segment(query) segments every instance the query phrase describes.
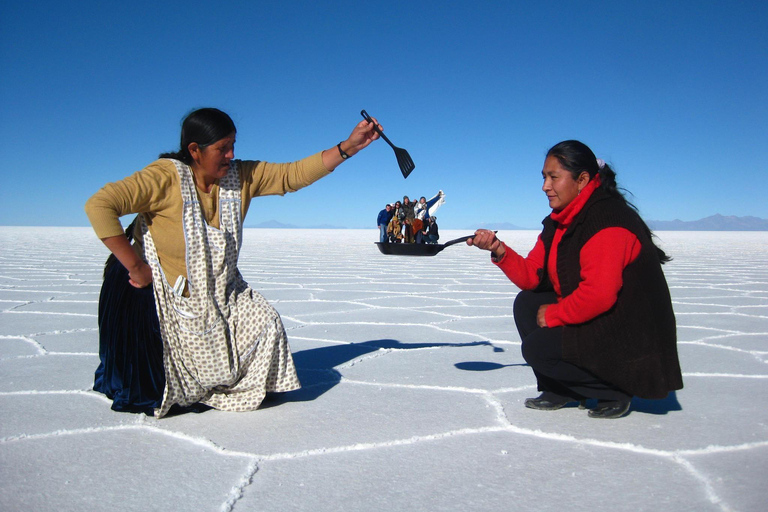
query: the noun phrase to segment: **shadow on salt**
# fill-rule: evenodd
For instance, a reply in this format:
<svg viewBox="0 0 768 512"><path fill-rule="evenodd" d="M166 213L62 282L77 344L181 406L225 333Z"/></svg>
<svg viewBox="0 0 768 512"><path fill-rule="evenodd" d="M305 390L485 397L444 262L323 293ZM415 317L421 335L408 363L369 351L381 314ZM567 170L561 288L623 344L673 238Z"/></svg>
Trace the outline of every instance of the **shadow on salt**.
<svg viewBox="0 0 768 512"><path fill-rule="evenodd" d="M462 343L404 343L391 339L382 339L363 342L328 346L298 351L292 354L302 388L295 391L278 394L268 395L260 408L266 408L289 402L313 401L335 386L341 381L342 375L336 368L357 358L377 351L406 350L445 347L459 347L494 346L489 341L481 341Z"/></svg>

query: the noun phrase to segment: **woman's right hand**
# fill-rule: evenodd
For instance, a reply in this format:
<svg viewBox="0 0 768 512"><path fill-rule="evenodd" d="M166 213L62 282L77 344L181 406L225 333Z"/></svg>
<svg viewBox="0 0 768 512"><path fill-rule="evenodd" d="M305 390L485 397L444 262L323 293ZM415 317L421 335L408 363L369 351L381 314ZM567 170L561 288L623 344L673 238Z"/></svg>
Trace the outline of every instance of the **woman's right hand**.
<svg viewBox="0 0 768 512"><path fill-rule="evenodd" d="M129 272L129 283L136 288L143 288L148 286L152 281L152 275L151 268L136 252L124 234L115 236L103 238L102 241L106 246Z"/></svg>
<svg viewBox="0 0 768 512"><path fill-rule="evenodd" d="M129 270L129 283L136 288L144 288L148 286L152 283L152 274L151 267L143 261L141 261L136 268Z"/></svg>
<svg viewBox="0 0 768 512"><path fill-rule="evenodd" d="M467 240L467 245L471 246L475 246L481 249L491 251L496 259L500 259L504 255L505 251L504 245L496 236L495 232L490 230L480 229L475 232L474 237Z"/></svg>

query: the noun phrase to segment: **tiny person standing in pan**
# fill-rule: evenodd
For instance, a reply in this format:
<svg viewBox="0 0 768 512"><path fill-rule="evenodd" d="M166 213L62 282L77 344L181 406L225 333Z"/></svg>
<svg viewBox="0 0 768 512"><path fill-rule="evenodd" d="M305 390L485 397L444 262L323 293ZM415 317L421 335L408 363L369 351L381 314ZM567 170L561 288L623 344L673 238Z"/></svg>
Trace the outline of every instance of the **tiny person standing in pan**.
<svg viewBox="0 0 768 512"><path fill-rule="evenodd" d="M300 387L280 315L262 296L247 285L237 267L243 232L242 223L254 197L294 192L317 181L379 137L372 123L361 121L343 142L296 162L282 164L233 159L237 132L229 115L212 107L192 111L182 122L180 150L164 154L143 169L115 183L108 183L88 200L85 208L94 230L114 256L107 266L99 302L100 364L95 375L94 389L112 398L114 410L164 416L175 406L185 407L200 404L228 411L250 411L259 407L267 392L286 392ZM139 214L124 234L119 217L130 214Z"/></svg>
<svg viewBox="0 0 768 512"><path fill-rule="evenodd" d="M653 243L651 231L617 188L614 171L581 142L570 140L557 144L548 151L542 172L543 184L552 212L543 222L544 228L530 253L524 258L499 240L492 231L480 230L466 243L491 252L491 259L521 291L515 300L514 317L522 343L522 354L534 371L541 396L524 400L527 408L556 411L571 402L597 399L597 407L588 412L592 418L619 418L628 413L633 396L650 399L664 399L669 392L683 387L676 345L676 324L669 291L661 266L671 259Z"/></svg>

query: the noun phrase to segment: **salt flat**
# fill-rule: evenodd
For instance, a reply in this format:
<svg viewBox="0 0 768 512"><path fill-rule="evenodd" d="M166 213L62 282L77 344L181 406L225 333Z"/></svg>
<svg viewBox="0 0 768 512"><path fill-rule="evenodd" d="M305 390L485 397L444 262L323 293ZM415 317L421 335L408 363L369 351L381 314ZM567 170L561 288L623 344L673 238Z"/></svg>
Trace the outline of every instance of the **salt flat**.
<svg viewBox="0 0 768 512"><path fill-rule="evenodd" d="M768 501L765 475L768 470L768 232L659 232L660 244L675 258L665 269L675 307L685 388L662 401L634 400L630 415L617 421L593 420L575 407L550 413L523 408L523 398L536 395L534 377L522 359L510 308L518 290L489 262L487 253L460 244L429 258L382 256L374 246L377 230L246 230L240 268L247 281L275 305L284 320L304 388L271 400L253 413L204 412L160 419L113 412L106 398L90 390L98 359L97 302L106 250L88 228L0 228L0 511L130 511L134 510L237 511L556 511L763 511ZM525 252L533 246L536 231L499 232L508 245ZM444 231L444 240L470 233Z"/></svg>

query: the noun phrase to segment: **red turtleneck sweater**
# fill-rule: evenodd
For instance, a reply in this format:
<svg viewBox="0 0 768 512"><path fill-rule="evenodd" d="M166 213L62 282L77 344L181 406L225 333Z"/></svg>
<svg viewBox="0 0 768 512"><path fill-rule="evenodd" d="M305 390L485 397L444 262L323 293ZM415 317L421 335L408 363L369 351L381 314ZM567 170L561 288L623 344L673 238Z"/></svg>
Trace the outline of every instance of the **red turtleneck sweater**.
<svg viewBox="0 0 768 512"><path fill-rule="evenodd" d="M567 297L562 297L556 266L558 245L563 235L600 183L599 177L595 177L568 206L559 212L553 211L550 217L558 224L550 252L547 271L559 301L547 308L545 318L548 327L553 327L583 323L609 310L615 303L622 284L623 269L640 254L641 245L636 236L626 229L618 227L603 229L593 236L583 247L580 253L581 281L577 289ZM515 285L525 290L532 290L540 283L537 271L544 266L545 248L540 236L535 246L525 259L505 245L505 254L500 260L494 262Z"/></svg>

